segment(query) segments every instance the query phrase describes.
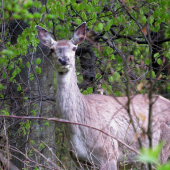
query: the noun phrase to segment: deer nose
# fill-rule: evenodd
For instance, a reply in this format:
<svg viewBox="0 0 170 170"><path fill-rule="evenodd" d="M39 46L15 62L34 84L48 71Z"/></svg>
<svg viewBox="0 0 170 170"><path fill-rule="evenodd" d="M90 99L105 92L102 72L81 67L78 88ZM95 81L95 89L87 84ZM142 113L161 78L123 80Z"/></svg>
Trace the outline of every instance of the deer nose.
<svg viewBox="0 0 170 170"><path fill-rule="evenodd" d="M59 58L58 60L60 64L64 65L68 64L69 58L67 57L61 57L63 58Z"/></svg>

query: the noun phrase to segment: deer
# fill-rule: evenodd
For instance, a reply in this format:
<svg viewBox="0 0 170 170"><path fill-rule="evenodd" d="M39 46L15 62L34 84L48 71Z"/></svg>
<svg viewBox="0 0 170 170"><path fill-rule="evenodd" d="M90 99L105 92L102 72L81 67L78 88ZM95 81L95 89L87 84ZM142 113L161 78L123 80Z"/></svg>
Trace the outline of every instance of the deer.
<svg viewBox="0 0 170 170"><path fill-rule="evenodd" d="M100 129L115 137L115 138L112 138L100 131L90 128L73 124L64 124L64 129L66 133L66 137L68 142L67 146L69 149L71 157L80 169L90 169L91 165L94 169L107 170L118 170L118 164L124 161L124 156L127 156L127 162L130 166L134 164L136 155L135 150L139 150L140 147L137 138L142 136L142 129L147 130L148 126L149 104L149 99L147 94L138 94L130 97L130 113L136 130L133 128L126 108L128 101L128 97L115 97L97 94L83 95L80 91L77 82L75 59L75 53L78 45L84 41L86 37L86 23L84 22L75 29L73 36L70 40L63 40L55 41L49 32L44 28L37 25L36 28L40 42L51 49L51 53L56 70L57 78L57 84L56 101L57 113L59 114L60 118L90 126ZM162 163L166 162L170 153L170 101L158 95L154 95L152 99L153 103L152 118L152 144L155 148L161 140L165 143L161 151L160 159ZM147 136L140 139L143 147L149 147L149 140ZM125 154L125 147L116 139L120 140L132 147L134 151L127 151ZM143 120L140 115L144 118Z"/></svg>

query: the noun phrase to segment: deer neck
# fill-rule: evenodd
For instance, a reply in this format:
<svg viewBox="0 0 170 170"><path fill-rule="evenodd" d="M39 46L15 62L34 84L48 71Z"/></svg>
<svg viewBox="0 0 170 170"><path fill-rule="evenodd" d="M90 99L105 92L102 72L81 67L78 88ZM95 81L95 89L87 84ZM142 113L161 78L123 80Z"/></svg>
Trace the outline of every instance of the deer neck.
<svg viewBox="0 0 170 170"><path fill-rule="evenodd" d="M57 91L56 100L57 108L57 112L61 118L66 119L70 121L77 122L81 121L76 119L78 119L79 110L84 107L83 105L85 101L84 100L84 96L81 94L77 84L77 78L76 74L75 69L73 69L66 73L57 73Z"/></svg>

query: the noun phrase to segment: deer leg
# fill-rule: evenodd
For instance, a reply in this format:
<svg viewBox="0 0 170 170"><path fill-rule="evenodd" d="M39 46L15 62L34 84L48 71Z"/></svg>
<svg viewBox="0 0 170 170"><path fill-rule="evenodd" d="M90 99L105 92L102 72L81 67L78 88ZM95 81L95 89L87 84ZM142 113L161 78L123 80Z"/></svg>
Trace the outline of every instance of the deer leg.
<svg viewBox="0 0 170 170"><path fill-rule="evenodd" d="M104 165L103 163L100 167L100 170L117 170L117 161L115 160L111 160L107 161Z"/></svg>
<svg viewBox="0 0 170 170"><path fill-rule="evenodd" d="M170 139L170 128L167 124L163 123L160 128L161 128L162 133L161 135L161 139L164 143L165 142L164 146L163 146L161 154L160 159L162 163L166 163L167 160L170 154L170 141L169 143Z"/></svg>

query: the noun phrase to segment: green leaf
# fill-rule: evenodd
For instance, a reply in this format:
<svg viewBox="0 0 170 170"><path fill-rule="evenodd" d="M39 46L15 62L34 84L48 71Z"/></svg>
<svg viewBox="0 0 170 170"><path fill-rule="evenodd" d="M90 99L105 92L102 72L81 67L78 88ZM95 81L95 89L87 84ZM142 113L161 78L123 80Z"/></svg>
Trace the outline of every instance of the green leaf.
<svg viewBox="0 0 170 170"><path fill-rule="evenodd" d="M5 110L3 110L0 112L4 115L7 115L8 117L9 113Z"/></svg>
<svg viewBox="0 0 170 170"><path fill-rule="evenodd" d="M167 163L161 166L157 167L157 170L170 170L170 162Z"/></svg>
<svg viewBox="0 0 170 170"><path fill-rule="evenodd" d="M59 17L59 13L55 13L54 15L54 19L57 19Z"/></svg>
<svg viewBox="0 0 170 170"><path fill-rule="evenodd" d="M31 113L34 115L32 116L36 116L36 110L32 110Z"/></svg>
<svg viewBox="0 0 170 170"><path fill-rule="evenodd" d="M94 13L92 15L93 20L96 21L97 15L94 11Z"/></svg>
<svg viewBox="0 0 170 170"><path fill-rule="evenodd" d="M39 58L37 58L36 61L37 64L40 64L41 63L41 59Z"/></svg>
<svg viewBox="0 0 170 170"><path fill-rule="evenodd" d="M97 79L101 79L102 77L102 75L98 73L97 73L95 77Z"/></svg>
<svg viewBox="0 0 170 170"><path fill-rule="evenodd" d="M89 14L90 13L92 12L92 5L89 1L88 3L85 7L85 8Z"/></svg>
<svg viewBox="0 0 170 170"><path fill-rule="evenodd" d="M46 122L43 124L49 127L49 125L50 127L49 122Z"/></svg>
<svg viewBox="0 0 170 170"><path fill-rule="evenodd" d="M152 71L152 77L155 78L156 78L156 75L154 71Z"/></svg>
<svg viewBox="0 0 170 170"><path fill-rule="evenodd" d="M114 60L115 58L115 57L112 53L109 57L110 60Z"/></svg>
<svg viewBox="0 0 170 170"><path fill-rule="evenodd" d="M162 6L166 5L167 1L165 0L161 0L160 3L161 7Z"/></svg>
<svg viewBox="0 0 170 170"><path fill-rule="evenodd" d="M34 18L38 19L41 18L41 14L37 12L33 14Z"/></svg>
<svg viewBox="0 0 170 170"><path fill-rule="evenodd" d="M158 57L157 62L160 66L162 64L162 60L159 58Z"/></svg>
<svg viewBox="0 0 170 170"><path fill-rule="evenodd" d="M103 24L101 23L100 22L97 26L99 31L102 31L103 29Z"/></svg>
<svg viewBox="0 0 170 170"><path fill-rule="evenodd" d="M145 16L142 16L141 19L142 23L145 24L147 20Z"/></svg>
<svg viewBox="0 0 170 170"><path fill-rule="evenodd" d="M104 82L102 85L102 87L105 91L107 88Z"/></svg>
<svg viewBox="0 0 170 170"><path fill-rule="evenodd" d="M120 24L122 20L122 18L121 17L117 17L116 20L118 24Z"/></svg>
<svg viewBox="0 0 170 170"><path fill-rule="evenodd" d="M92 0L92 5L96 6L98 1L99 0Z"/></svg>
<svg viewBox="0 0 170 170"><path fill-rule="evenodd" d="M8 4L6 8L7 10L12 11L12 8L11 4Z"/></svg>
<svg viewBox="0 0 170 170"><path fill-rule="evenodd" d="M22 89L20 84L18 84L17 91L21 91Z"/></svg>
<svg viewBox="0 0 170 170"><path fill-rule="evenodd" d="M70 0L65 0L66 3L70 3Z"/></svg>
<svg viewBox="0 0 170 170"><path fill-rule="evenodd" d="M4 98L4 95L2 94L0 94L0 98Z"/></svg>
<svg viewBox="0 0 170 170"><path fill-rule="evenodd" d="M113 75L113 79L117 81L119 80L121 76L120 75L118 72L114 72Z"/></svg>
<svg viewBox="0 0 170 170"><path fill-rule="evenodd" d="M8 56L13 55L13 51L5 49L5 50L2 51L2 54L6 55L10 55Z"/></svg>
<svg viewBox="0 0 170 170"><path fill-rule="evenodd" d="M157 54L154 54L154 58L155 58L159 57L159 53L155 53Z"/></svg>
<svg viewBox="0 0 170 170"><path fill-rule="evenodd" d="M30 13L28 13L24 16L29 19L33 19L34 17L34 15Z"/></svg>
<svg viewBox="0 0 170 170"><path fill-rule="evenodd" d="M13 14L13 18L16 19L21 19L22 17L21 16L17 14Z"/></svg>
<svg viewBox="0 0 170 170"><path fill-rule="evenodd" d="M41 9L41 13L44 13L46 11L46 7L43 5Z"/></svg>
<svg viewBox="0 0 170 170"><path fill-rule="evenodd" d="M19 58L18 60L21 65L23 60L22 59L22 58Z"/></svg>
<svg viewBox="0 0 170 170"><path fill-rule="evenodd" d="M79 25L81 24L81 20L78 18L74 20L76 21L75 22Z"/></svg>
<svg viewBox="0 0 170 170"><path fill-rule="evenodd" d="M8 81L12 82L14 78L15 77L10 77L10 80Z"/></svg>
<svg viewBox="0 0 170 170"><path fill-rule="evenodd" d="M26 65L29 69L30 66L30 62L27 62Z"/></svg>
<svg viewBox="0 0 170 170"><path fill-rule="evenodd" d="M14 63L10 63L9 67L8 68L9 71L14 68Z"/></svg>
<svg viewBox="0 0 170 170"><path fill-rule="evenodd" d="M109 82L113 82L113 77L111 76L108 77Z"/></svg>
<svg viewBox="0 0 170 170"><path fill-rule="evenodd" d="M53 22L51 21L50 20L47 24L48 27L51 28L53 27Z"/></svg>
<svg viewBox="0 0 170 170"><path fill-rule="evenodd" d="M32 81L34 79L34 75L31 73L29 76L29 80Z"/></svg>
<svg viewBox="0 0 170 170"><path fill-rule="evenodd" d="M154 22L154 18L151 16L149 19L149 23L152 24Z"/></svg>
<svg viewBox="0 0 170 170"><path fill-rule="evenodd" d="M88 93L85 89L83 92L83 95L88 95Z"/></svg>
<svg viewBox="0 0 170 170"><path fill-rule="evenodd" d="M20 14L23 15L27 13L27 10L26 9L22 9L21 11L20 9Z"/></svg>
<svg viewBox="0 0 170 170"><path fill-rule="evenodd" d="M15 69L12 74L12 77L15 77L17 74L17 70Z"/></svg>
<svg viewBox="0 0 170 170"><path fill-rule="evenodd" d="M31 144L35 145L35 141L34 140L30 140ZM36 169L34 170L38 170L40 169ZM35 166L35 168L36 168L36 167Z"/></svg>
<svg viewBox="0 0 170 170"><path fill-rule="evenodd" d="M64 13L60 13L60 15L59 15L61 20L64 20Z"/></svg>
<svg viewBox="0 0 170 170"><path fill-rule="evenodd" d="M3 54L3 57L0 57L0 64L4 63L2 64L4 64L6 60L6 58Z"/></svg>
<svg viewBox="0 0 170 170"><path fill-rule="evenodd" d="M153 163L158 161L159 159L159 155L161 151L162 145L162 143L160 144L153 150L149 148L142 148L141 151L141 155L138 156L138 159L144 162L149 163Z"/></svg>
<svg viewBox="0 0 170 170"><path fill-rule="evenodd" d="M138 49L136 49L133 54L136 56L138 56L140 54L140 50Z"/></svg>
<svg viewBox="0 0 170 170"><path fill-rule="evenodd" d="M27 3L24 3L23 8L30 8L33 4L32 0L31 0L24 1Z"/></svg>
<svg viewBox="0 0 170 170"><path fill-rule="evenodd" d="M25 128L23 127L21 128L23 135L24 137L26 134Z"/></svg>
<svg viewBox="0 0 170 170"><path fill-rule="evenodd" d="M83 0L84 3L87 4L88 0Z"/></svg>
<svg viewBox="0 0 170 170"><path fill-rule="evenodd" d="M142 14L144 13L142 9L140 9L140 14L144 15Z"/></svg>
<svg viewBox="0 0 170 170"><path fill-rule="evenodd" d="M149 65L150 62L149 59L146 59L145 64L148 65Z"/></svg>
<svg viewBox="0 0 170 170"><path fill-rule="evenodd" d="M6 73L3 73L3 78L6 79L7 75L6 77Z"/></svg>
<svg viewBox="0 0 170 170"><path fill-rule="evenodd" d="M88 94L92 94L93 90L93 88L92 87L88 87L87 90Z"/></svg>
<svg viewBox="0 0 170 170"><path fill-rule="evenodd" d="M92 28L92 26L93 26L91 22L89 22L91 21L87 22L87 26L88 28Z"/></svg>
<svg viewBox="0 0 170 170"><path fill-rule="evenodd" d="M78 12L82 9L80 9L80 4L76 4L75 7Z"/></svg>
<svg viewBox="0 0 170 170"><path fill-rule="evenodd" d="M26 97L22 98L26 101L28 100L28 97Z"/></svg>
<svg viewBox="0 0 170 170"><path fill-rule="evenodd" d="M4 88L4 87L1 83L0 85L0 90L3 90Z"/></svg>
<svg viewBox="0 0 170 170"><path fill-rule="evenodd" d="M85 12L82 12L81 16L85 22L87 19Z"/></svg>
<svg viewBox="0 0 170 170"><path fill-rule="evenodd" d="M30 129L30 122L28 120L25 124L25 127L27 130Z"/></svg>
<svg viewBox="0 0 170 170"><path fill-rule="evenodd" d="M44 149L45 147L43 143L40 143L40 148Z"/></svg>
<svg viewBox="0 0 170 170"><path fill-rule="evenodd" d="M158 31L160 30L160 23L156 22L155 23L155 30Z"/></svg>
<svg viewBox="0 0 170 170"><path fill-rule="evenodd" d="M110 30L111 27L113 22L112 21L111 19L110 21L108 21L104 28L106 32L107 31Z"/></svg>
<svg viewBox="0 0 170 170"><path fill-rule="evenodd" d="M113 53L113 49L109 47L108 49L107 47L107 53L109 54Z"/></svg>
<svg viewBox="0 0 170 170"><path fill-rule="evenodd" d="M51 14L47 14L46 17L48 19L52 19L54 16Z"/></svg>
<svg viewBox="0 0 170 170"><path fill-rule="evenodd" d="M17 13L20 11L20 5L16 3L14 7L13 6L12 10Z"/></svg>
<svg viewBox="0 0 170 170"><path fill-rule="evenodd" d="M168 22L169 20L169 14L167 13L163 13L165 14L161 17L165 19L165 22Z"/></svg>
<svg viewBox="0 0 170 170"><path fill-rule="evenodd" d="M38 8L38 1L36 0L34 0L34 2L33 6L36 8Z"/></svg>
<svg viewBox="0 0 170 170"><path fill-rule="evenodd" d="M18 67L16 67L16 71L18 75L21 71L22 70Z"/></svg>
<svg viewBox="0 0 170 170"><path fill-rule="evenodd" d="M111 94L112 92L112 86L110 85L108 85L107 90L108 94Z"/></svg>
<svg viewBox="0 0 170 170"><path fill-rule="evenodd" d="M36 66L35 69L35 71L39 74L41 74L41 67Z"/></svg>
<svg viewBox="0 0 170 170"><path fill-rule="evenodd" d="M84 7L84 3L80 3L80 7L79 7L81 11L84 10L85 6Z"/></svg>

